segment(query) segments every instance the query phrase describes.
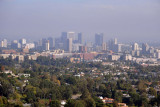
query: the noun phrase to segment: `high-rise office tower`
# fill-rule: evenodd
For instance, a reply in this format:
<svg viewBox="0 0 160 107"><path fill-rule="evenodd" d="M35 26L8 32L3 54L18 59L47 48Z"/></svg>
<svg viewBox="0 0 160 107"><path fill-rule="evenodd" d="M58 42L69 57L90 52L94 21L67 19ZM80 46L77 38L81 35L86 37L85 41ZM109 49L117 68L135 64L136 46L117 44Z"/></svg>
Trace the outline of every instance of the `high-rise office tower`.
<svg viewBox="0 0 160 107"><path fill-rule="evenodd" d="M115 52L120 52L121 50L121 45L118 44L118 41L116 37L113 41L113 39L109 41L109 50L111 50Z"/></svg>
<svg viewBox="0 0 160 107"><path fill-rule="evenodd" d="M67 41L67 50L68 52L72 52L72 38L68 38Z"/></svg>
<svg viewBox="0 0 160 107"><path fill-rule="evenodd" d="M160 59L160 50L158 50L156 54L157 54L157 58Z"/></svg>
<svg viewBox="0 0 160 107"><path fill-rule="evenodd" d="M7 48L7 41L8 40L4 39L0 42L0 47L4 47Z"/></svg>
<svg viewBox="0 0 160 107"><path fill-rule="evenodd" d="M21 44L16 40L13 40L11 43L11 48L15 49L20 48L21 48Z"/></svg>
<svg viewBox="0 0 160 107"><path fill-rule="evenodd" d="M100 46L102 46L103 40L103 33L98 34L97 32L95 35L95 45Z"/></svg>
<svg viewBox="0 0 160 107"><path fill-rule="evenodd" d="M62 32L61 37L61 44L63 45L62 48L62 49L67 50L67 34L68 36L67 32Z"/></svg>
<svg viewBox="0 0 160 107"><path fill-rule="evenodd" d="M106 43L103 42L102 45L102 49L103 51L107 50L107 46Z"/></svg>
<svg viewBox="0 0 160 107"><path fill-rule="evenodd" d="M122 51L121 48L121 44L115 44L114 51L117 52L117 53Z"/></svg>
<svg viewBox="0 0 160 107"><path fill-rule="evenodd" d="M78 43L82 44L82 33L78 33Z"/></svg>
<svg viewBox="0 0 160 107"><path fill-rule="evenodd" d="M46 50L46 45L47 39L46 38L42 38L41 43L42 41L42 49L45 50Z"/></svg>
<svg viewBox="0 0 160 107"><path fill-rule="evenodd" d="M8 42L7 44L7 39L4 39L3 42L4 47L7 48Z"/></svg>
<svg viewBox="0 0 160 107"><path fill-rule="evenodd" d="M50 47L49 40L47 40L45 44L45 50L48 50L46 51L50 50Z"/></svg>
<svg viewBox="0 0 160 107"><path fill-rule="evenodd" d="M113 52L114 45L113 40L109 40L108 47L109 45L109 50L112 50Z"/></svg>
<svg viewBox="0 0 160 107"><path fill-rule="evenodd" d="M50 51L52 48L53 50L54 45L53 47L54 44L53 43L53 38L51 37L48 38L49 44Z"/></svg>
<svg viewBox="0 0 160 107"><path fill-rule="evenodd" d="M139 50L139 46L138 43L134 43L132 46L132 50L134 51L138 51Z"/></svg>
<svg viewBox="0 0 160 107"><path fill-rule="evenodd" d="M114 38L114 43L115 45L118 44L117 39L118 38Z"/></svg>
<svg viewBox="0 0 160 107"><path fill-rule="evenodd" d="M0 47L4 47L4 42L3 39L0 43Z"/></svg>
<svg viewBox="0 0 160 107"><path fill-rule="evenodd" d="M42 47L42 40L41 38L38 42L38 46L41 47Z"/></svg>
<svg viewBox="0 0 160 107"><path fill-rule="evenodd" d="M70 38L72 38L72 41L76 40L75 39L75 32L67 32L67 36L68 40Z"/></svg>
<svg viewBox="0 0 160 107"><path fill-rule="evenodd" d="M61 48L60 43L61 43L61 38L55 38L55 49L63 49L63 46ZM63 45L63 44L62 44Z"/></svg>
<svg viewBox="0 0 160 107"><path fill-rule="evenodd" d="M62 43L66 42L67 38L67 32L62 32L61 37L61 41Z"/></svg>
<svg viewBox="0 0 160 107"><path fill-rule="evenodd" d="M150 48L148 44L146 43L144 44L143 42L142 47L142 53L145 54L148 52L149 48Z"/></svg>
<svg viewBox="0 0 160 107"><path fill-rule="evenodd" d="M23 38L19 40L19 43L22 45L26 44L26 39Z"/></svg>

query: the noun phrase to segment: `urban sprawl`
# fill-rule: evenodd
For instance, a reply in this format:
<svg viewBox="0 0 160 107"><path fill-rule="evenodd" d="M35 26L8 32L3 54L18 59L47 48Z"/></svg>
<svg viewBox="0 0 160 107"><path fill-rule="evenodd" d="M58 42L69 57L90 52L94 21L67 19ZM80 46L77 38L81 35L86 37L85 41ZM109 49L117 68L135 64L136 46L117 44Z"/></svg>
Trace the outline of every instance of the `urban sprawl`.
<svg viewBox="0 0 160 107"><path fill-rule="evenodd" d="M0 106L6 106L10 107L14 106L35 107L41 107L45 106L56 107L141 107L160 107L160 46L153 46L146 43L138 43L124 44L118 42L117 38L105 42L103 33L96 33L94 37L95 41L94 43L88 42L84 43L84 36L82 33L68 32L62 32L60 37L52 39L52 37L44 38L34 42L28 42L27 39L23 38L19 40L14 40L9 42L5 39L0 39Z"/></svg>

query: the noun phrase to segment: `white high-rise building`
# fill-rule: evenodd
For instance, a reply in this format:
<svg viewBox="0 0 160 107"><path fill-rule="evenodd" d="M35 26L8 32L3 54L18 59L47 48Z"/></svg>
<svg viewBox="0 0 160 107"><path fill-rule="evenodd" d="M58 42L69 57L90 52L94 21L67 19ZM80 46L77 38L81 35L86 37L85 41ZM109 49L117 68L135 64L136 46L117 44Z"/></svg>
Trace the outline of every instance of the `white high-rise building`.
<svg viewBox="0 0 160 107"><path fill-rule="evenodd" d="M115 37L114 42L115 45L118 44L117 37L116 39Z"/></svg>
<svg viewBox="0 0 160 107"><path fill-rule="evenodd" d="M4 41L1 41L0 43L0 47L4 47Z"/></svg>
<svg viewBox="0 0 160 107"><path fill-rule="evenodd" d="M158 50L156 54L157 54L157 58L160 59L160 50Z"/></svg>
<svg viewBox="0 0 160 107"><path fill-rule="evenodd" d="M46 40L45 46L45 50L47 50L47 52L50 48L49 39L47 42Z"/></svg>
<svg viewBox="0 0 160 107"><path fill-rule="evenodd" d="M134 51L138 51L139 50L139 46L138 43L134 43L132 46L132 50Z"/></svg>
<svg viewBox="0 0 160 107"><path fill-rule="evenodd" d="M0 47L4 47L7 48L7 41L8 40L4 39L0 42Z"/></svg>
<svg viewBox="0 0 160 107"><path fill-rule="evenodd" d="M72 38L68 38L70 39L67 39L67 48L68 52L72 52Z"/></svg>
<svg viewBox="0 0 160 107"><path fill-rule="evenodd" d="M20 44L22 45L26 44L26 39L23 38L19 40Z"/></svg>
<svg viewBox="0 0 160 107"><path fill-rule="evenodd" d="M72 42L73 41L76 39L75 32L67 32L67 36L68 40L70 38L72 38Z"/></svg>
<svg viewBox="0 0 160 107"><path fill-rule="evenodd" d="M3 41L4 43L3 44L6 49L7 47L7 40L5 38Z"/></svg>

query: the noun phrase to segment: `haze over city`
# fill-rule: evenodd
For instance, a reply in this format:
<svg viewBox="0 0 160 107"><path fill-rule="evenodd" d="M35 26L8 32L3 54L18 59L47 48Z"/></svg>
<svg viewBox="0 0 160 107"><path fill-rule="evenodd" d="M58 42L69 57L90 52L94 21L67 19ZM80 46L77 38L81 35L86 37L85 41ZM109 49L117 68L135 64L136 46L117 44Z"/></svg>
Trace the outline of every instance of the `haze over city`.
<svg viewBox="0 0 160 107"><path fill-rule="evenodd" d="M0 107L160 107L160 0L0 0Z"/></svg>
<svg viewBox="0 0 160 107"><path fill-rule="evenodd" d="M0 0L0 38L6 38L12 40L16 38L18 39L23 38L28 38L26 39L32 38L32 40L36 40L40 38L49 37L59 37L63 31L67 31L82 32L84 36L84 41L94 41L95 33L104 33L104 40L107 41L112 38L118 38L119 41L126 42L149 42L147 41L154 42L160 40L160 29L159 31L160 25L160 0L74 0L31 0Z"/></svg>

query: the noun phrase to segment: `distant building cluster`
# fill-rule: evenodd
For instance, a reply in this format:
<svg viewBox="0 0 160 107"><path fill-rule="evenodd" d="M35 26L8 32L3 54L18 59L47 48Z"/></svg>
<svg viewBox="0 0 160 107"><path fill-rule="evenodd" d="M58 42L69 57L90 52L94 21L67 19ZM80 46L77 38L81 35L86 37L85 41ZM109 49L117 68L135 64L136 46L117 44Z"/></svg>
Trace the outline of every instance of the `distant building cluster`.
<svg viewBox="0 0 160 107"><path fill-rule="evenodd" d="M102 59L104 58L113 61L123 60L126 61L134 61L138 63L143 63L148 62L153 64L157 64L159 62L160 56L160 48L158 47L149 46L147 43L138 43L126 44L118 43L117 37L107 42L104 39L104 34L102 33L96 33L94 37L95 37L95 42L93 43L88 42L86 43L83 42L83 36L85 36L81 33L69 32L62 32L60 37L54 38L51 37L47 38L43 38L37 41L33 42L29 42L24 38L23 38L19 40L7 41L7 39L1 39L0 42L0 57L7 58L7 57L11 57L12 59L16 59L20 62L24 61L26 55L30 60L36 60L38 56L45 56L50 57L55 59L58 58L70 57L72 62L89 61L98 61L100 60L95 58L98 58Z"/></svg>

